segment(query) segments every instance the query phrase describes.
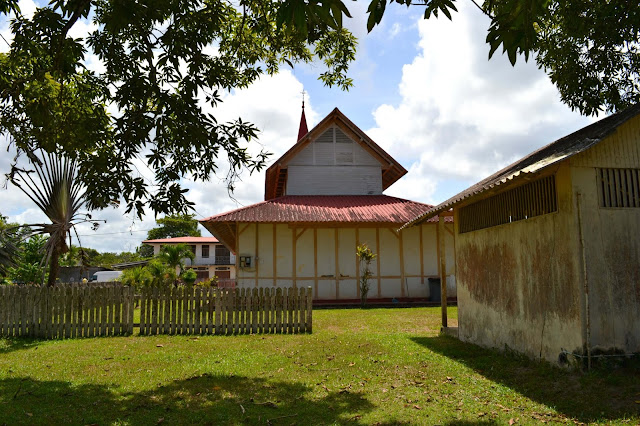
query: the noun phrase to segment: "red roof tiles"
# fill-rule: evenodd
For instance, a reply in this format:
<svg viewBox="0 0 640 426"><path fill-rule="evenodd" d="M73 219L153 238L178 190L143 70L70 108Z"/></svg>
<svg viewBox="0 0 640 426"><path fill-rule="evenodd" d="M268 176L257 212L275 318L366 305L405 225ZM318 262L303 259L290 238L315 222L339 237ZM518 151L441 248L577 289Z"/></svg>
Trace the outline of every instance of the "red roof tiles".
<svg viewBox="0 0 640 426"><path fill-rule="evenodd" d="M178 243L190 244L205 243L203 244L212 243L217 243L220 241L214 237L200 237L188 236L186 237L178 237L162 239L158 239L146 240L142 243L151 244L155 243L168 244L180 244Z"/></svg>

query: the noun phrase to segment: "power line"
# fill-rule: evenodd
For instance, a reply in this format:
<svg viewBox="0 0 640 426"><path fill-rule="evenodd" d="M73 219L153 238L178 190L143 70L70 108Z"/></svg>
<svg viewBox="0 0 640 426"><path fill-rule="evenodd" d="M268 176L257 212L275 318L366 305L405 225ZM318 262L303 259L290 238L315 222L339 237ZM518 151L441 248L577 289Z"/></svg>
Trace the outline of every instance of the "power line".
<svg viewBox="0 0 640 426"><path fill-rule="evenodd" d="M101 236L108 235L125 234L137 232L147 232L151 230L149 229L145 229L147 230L140 230L124 231L107 233L85 234L79 234L78 236L82 237Z"/></svg>

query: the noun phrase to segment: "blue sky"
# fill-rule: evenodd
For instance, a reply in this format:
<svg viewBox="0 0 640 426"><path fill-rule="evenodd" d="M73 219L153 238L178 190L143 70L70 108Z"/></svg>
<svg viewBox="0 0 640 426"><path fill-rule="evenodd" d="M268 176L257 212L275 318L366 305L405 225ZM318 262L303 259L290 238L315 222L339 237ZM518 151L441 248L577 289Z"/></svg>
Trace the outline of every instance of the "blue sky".
<svg viewBox="0 0 640 426"><path fill-rule="evenodd" d="M422 20L423 9L418 6L408 8L396 4L388 5L382 24L366 34L366 2L347 2L353 16L346 24L359 39L358 55L349 72L356 85L348 92L325 87L316 79L323 69L320 63L299 65L292 69L285 66L278 75L263 78L249 88L225 94L223 103L215 112L220 120L241 118L255 123L261 130L259 144L276 158L295 142L299 123L302 89L307 92L307 117L312 127L336 106L405 167L410 172L384 193L432 204L441 202L481 179L532 151L592 122L593 118L582 117L561 104L558 94L546 75L532 61L525 63L521 58L513 68L506 58L498 54L489 62L485 39L489 21L468 0L455 2L461 12L453 15L453 22L445 18ZM232 200L219 178L206 183L185 182L200 218L263 200L264 172L251 176L244 173ZM123 209L110 209L94 214L108 221L97 232L81 229L82 245L105 251L133 250L155 224L152 214L141 221L124 214ZM16 188L9 188L1 194L0 212L16 222L31 223L44 218ZM83 36L92 26L85 22L73 28L74 36ZM0 171L6 172L10 156L4 155L0 159ZM100 72L100 64L89 55L88 66ZM24 13L35 8L32 2L22 0ZM0 22L0 32L8 38L7 22ZM1 153L5 151L6 142L0 142Z"/></svg>

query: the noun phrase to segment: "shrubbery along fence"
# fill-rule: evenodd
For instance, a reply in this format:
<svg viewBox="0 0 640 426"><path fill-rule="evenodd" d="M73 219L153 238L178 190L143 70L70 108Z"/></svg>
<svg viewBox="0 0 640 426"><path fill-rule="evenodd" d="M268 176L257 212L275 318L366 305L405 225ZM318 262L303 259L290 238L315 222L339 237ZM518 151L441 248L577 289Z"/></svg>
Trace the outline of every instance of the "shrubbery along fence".
<svg viewBox="0 0 640 426"><path fill-rule="evenodd" d="M140 334L229 334L252 333L296 333L312 331L312 293L310 288L287 288L233 289L180 287L167 289L152 288L144 289L136 296L134 288L115 284L70 284L51 287L23 286L0 286L0 336L8 337L29 336L49 339L123 335L132 334L134 326L134 307L137 299L140 304Z"/></svg>

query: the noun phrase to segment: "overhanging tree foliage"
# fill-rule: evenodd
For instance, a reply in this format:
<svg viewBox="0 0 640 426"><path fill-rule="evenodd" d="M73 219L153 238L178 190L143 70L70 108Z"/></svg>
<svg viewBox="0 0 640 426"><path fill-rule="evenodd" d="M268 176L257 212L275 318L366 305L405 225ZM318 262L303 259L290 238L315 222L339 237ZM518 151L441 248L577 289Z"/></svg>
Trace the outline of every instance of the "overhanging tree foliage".
<svg viewBox="0 0 640 426"><path fill-rule="evenodd" d="M620 0L461 0L472 2L491 19L486 41L489 45L489 59L501 46L514 66L519 55L524 55L526 61L532 53L539 67L545 71L559 90L563 102L585 115L592 115L604 110L611 112L625 108L640 101L640 5L638 1ZM456 0L371 0L369 7L368 30L380 23L388 3L399 3L407 6L418 5L425 7L424 18L438 17L440 13L452 20L452 13L457 12Z"/></svg>
<svg viewBox="0 0 640 426"><path fill-rule="evenodd" d="M156 213L186 212L191 205L179 180L186 176L197 181L208 180L221 166L220 161L228 162L227 184L232 190L234 179L241 170L261 170L268 155L262 151L253 156L249 154L248 143L256 137L257 127L240 119L225 123L217 121L215 112L220 106L222 91L246 87L265 73L275 73L282 64L312 61L316 56L325 62L327 70L319 76L325 84L348 88L353 82L346 76L347 64L355 58L355 38L340 26L343 13L349 14L340 0L331 0L305 9L305 19L300 20L295 3L284 3L267 0L242 0L238 6L223 0L68 0L54 0L42 7L29 19L20 14L17 0L0 0L0 13L17 15L11 24L13 39L9 53L0 55L0 132L7 135L19 154L33 152L38 149L67 156L78 163L80 180L85 183L88 208L101 208L124 199L128 210L140 216L147 205ZM81 21L91 19L98 27L84 40L70 37L70 30ZM106 70L100 76L83 67L89 54L95 54Z"/></svg>

